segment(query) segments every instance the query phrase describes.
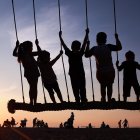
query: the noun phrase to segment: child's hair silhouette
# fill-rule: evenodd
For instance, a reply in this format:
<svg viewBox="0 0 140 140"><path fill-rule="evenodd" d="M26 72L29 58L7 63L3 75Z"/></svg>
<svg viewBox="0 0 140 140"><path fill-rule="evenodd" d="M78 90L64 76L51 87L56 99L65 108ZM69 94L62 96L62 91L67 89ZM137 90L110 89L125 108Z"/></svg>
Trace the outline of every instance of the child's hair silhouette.
<svg viewBox="0 0 140 140"><path fill-rule="evenodd" d="M96 37L96 40L98 44L102 43L105 44L106 42L107 37L106 33L102 32L99 32Z"/></svg>
<svg viewBox="0 0 140 140"><path fill-rule="evenodd" d="M75 40L76 41L73 41L71 45L71 49L74 51L79 51L81 46L81 43L79 41Z"/></svg>
<svg viewBox="0 0 140 140"><path fill-rule="evenodd" d="M135 60L135 56L134 52L131 51L127 51L129 52L126 52L125 56L127 60L133 60L134 61Z"/></svg>

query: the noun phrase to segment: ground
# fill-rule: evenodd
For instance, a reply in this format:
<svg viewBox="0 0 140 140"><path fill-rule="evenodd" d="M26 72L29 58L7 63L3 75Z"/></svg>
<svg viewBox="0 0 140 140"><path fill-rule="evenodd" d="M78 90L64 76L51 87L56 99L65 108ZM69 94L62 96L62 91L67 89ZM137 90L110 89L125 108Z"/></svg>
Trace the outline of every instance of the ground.
<svg viewBox="0 0 140 140"><path fill-rule="evenodd" d="M140 140L140 129L138 128L119 129L115 128L108 129L92 128L93 129L88 128L84 128L68 129L50 128L46 129L48 128L0 128L0 140Z"/></svg>

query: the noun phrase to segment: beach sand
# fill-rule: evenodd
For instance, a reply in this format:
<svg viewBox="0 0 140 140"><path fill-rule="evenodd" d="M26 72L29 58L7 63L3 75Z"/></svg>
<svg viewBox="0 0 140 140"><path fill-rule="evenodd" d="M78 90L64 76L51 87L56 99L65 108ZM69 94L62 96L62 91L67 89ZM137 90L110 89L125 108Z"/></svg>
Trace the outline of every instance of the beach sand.
<svg viewBox="0 0 140 140"><path fill-rule="evenodd" d="M105 129L95 128L89 129L91 128L80 128L68 129L50 128L0 128L0 140L140 140L140 129L138 128L119 129L115 128Z"/></svg>

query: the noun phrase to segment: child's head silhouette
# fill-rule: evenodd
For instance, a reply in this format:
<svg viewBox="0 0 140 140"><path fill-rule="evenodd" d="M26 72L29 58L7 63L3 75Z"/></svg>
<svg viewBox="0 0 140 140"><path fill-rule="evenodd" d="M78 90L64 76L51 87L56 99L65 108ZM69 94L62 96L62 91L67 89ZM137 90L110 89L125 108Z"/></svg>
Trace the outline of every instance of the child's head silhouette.
<svg viewBox="0 0 140 140"><path fill-rule="evenodd" d="M75 40L74 42L73 40L71 47L72 51L79 51L81 46L81 43L79 41Z"/></svg>
<svg viewBox="0 0 140 140"><path fill-rule="evenodd" d="M31 52L33 47L33 45L31 41L24 41L24 42L20 44L20 46L23 50L25 52Z"/></svg>
<svg viewBox="0 0 140 140"><path fill-rule="evenodd" d="M107 39L107 37L106 33L102 32L99 32L96 37L96 40L99 45L101 44L105 44Z"/></svg>
<svg viewBox="0 0 140 140"><path fill-rule="evenodd" d="M45 50L43 52L42 50L39 56L39 60L42 61L50 61L50 53Z"/></svg>
<svg viewBox="0 0 140 140"><path fill-rule="evenodd" d="M133 52L129 50L128 53L127 51L125 55L126 59L127 60L135 60L135 56L134 52Z"/></svg>

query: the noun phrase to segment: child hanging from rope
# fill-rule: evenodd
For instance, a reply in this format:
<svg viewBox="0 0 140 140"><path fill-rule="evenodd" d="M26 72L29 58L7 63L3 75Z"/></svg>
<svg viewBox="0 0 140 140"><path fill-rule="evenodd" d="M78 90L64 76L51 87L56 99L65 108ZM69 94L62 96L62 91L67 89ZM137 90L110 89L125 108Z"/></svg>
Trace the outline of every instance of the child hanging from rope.
<svg viewBox="0 0 140 140"><path fill-rule="evenodd" d="M128 51L127 53L126 51L125 58L126 56L126 61L122 62L122 63L119 67L119 61L116 62L116 65L119 71L123 70L123 98L125 102L127 101L127 97L130 97L130 91L131 87L133 87L136 95L136 99L138 103L140 95L140 86L137 79L136 69L139 69L140 71L140 64L137 64L139 63L135 61L135 56L134 52L130 51Z"/></svg>
<svg viewBox="0 0 140 140"><path fill-rule="evenodd" d="M41 50L37 61L37 62L40 70L43 83L44 87L46 88L49 93L50 97L53 102L53 103L57 103L56 102L54 95L54 91L56 92L58 97L62 104L64 102L62 96L57 80L57 78L52 67L60 57L63 53L63 51L59 51L61 52L52 60L50 60L50 53L44 50L42 52ZM39 47L40 49L39 44L38 40L37 39L36 42L35 42L38 48Z"/></svg>
<svg viewBox="0 0 140 140"><path fill-rule="evenodd" d="M89 31L89 29L86 29L86 34L81 48L81 44L80 42L76 40L72 42L71 47L72 50L69 49L64 42L62 38L62 31L59 32L59 35L61 43L65 51L65 53L68 57L69 61L69 73L71 81L71 83L75 99L75 100L78 104L80 101L83 102L87 102L86 93L86 89L85 84L86 86L85 78L85 74L83 65L82 56L83 56L85 52L85 48L87 43Z"/></svg>
<svg viewBox="0 0 140 140"><path fill-rule="evenodd" d="M13 56L18 57L18 62L23 64L24 70L24 78L25 76L29 84L29 91L30 103L31 105L35 105L37 102L37 88L38 78L40 75L36 61L34 58L34 56L36 56L40 53L38 53L39 49L40 48L36 48L38 49L38 51L34 52L32 52L33 46L32 42L30 41L26 41L20 44L19 45L19 41L17 41L16 44L16 46L14 50L13 51Z"/></svg>
<svg viewBox="0 0 140 140"><path fill-rule="evenodd" d="M118 38L118 36L119 35L115 34L116 41L116 45L108 44L106 44L107 37L106 33L102 32L99 32L96 37L97 46L92 47L89 51L89 41L88 43L85 54L85 57L91 57L93 55L95 56L96 62L96 67L97 69L96 74L97 80L98 80L100 84L101 94L101 101L106 102L106 91L107 93L108 100L109 102L111 101L113 89L112 88L114 81L115 75L115 71L113 66L111 52L114 51L118 51L122 49L122 47L121 43Z"/></svg>

